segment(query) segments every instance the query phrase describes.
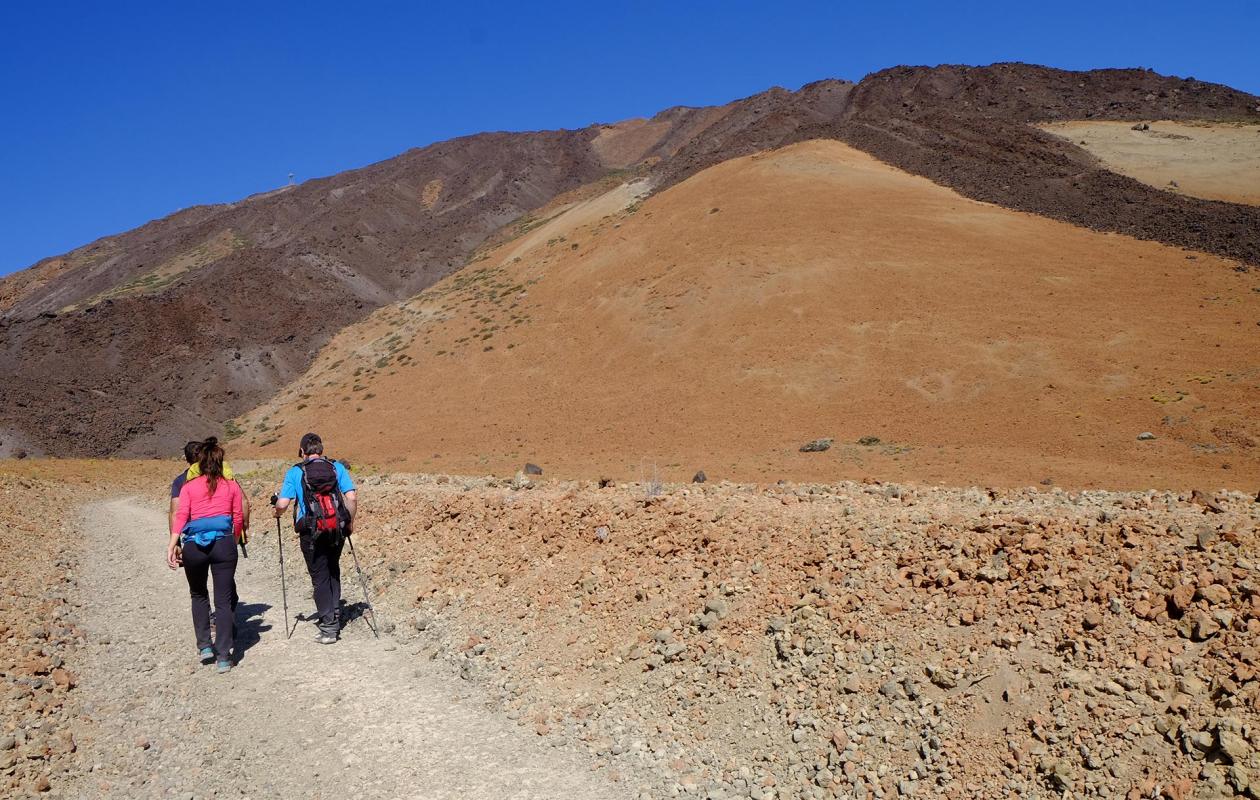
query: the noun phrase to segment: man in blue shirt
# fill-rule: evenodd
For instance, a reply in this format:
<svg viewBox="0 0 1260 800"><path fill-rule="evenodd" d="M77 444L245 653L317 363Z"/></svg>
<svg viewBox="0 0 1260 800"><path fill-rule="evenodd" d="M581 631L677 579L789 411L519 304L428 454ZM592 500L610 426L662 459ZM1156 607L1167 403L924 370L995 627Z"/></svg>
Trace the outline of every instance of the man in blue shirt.
<svg viewBox="0 0 1260 800"><path fill-rule="evenodd" d="M336 474L336 481L352 524L357 508L355 485L347 469L339 462L330 462L323 457L324 448L321 437L314 433L307 433L301 439L299 451L301 463L290 468L286 473L276 502L274 514L278 519L290 505L294 503L294 527L299 533L299 541L312 582L317 609L319 633L315 640L322 644L332 644L338 640L340 628L341 578L339 560L344 541L340 535L318 534L300 523L307 510L303 484L304 472L313 462L322 461L332 466Z"/></svg>

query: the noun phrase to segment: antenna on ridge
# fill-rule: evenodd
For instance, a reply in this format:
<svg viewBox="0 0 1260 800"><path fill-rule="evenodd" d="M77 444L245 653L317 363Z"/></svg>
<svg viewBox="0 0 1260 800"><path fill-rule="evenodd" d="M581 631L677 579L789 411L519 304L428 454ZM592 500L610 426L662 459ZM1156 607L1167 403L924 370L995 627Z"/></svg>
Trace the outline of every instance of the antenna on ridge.
<svg viewBox="0 0 1260 800"><path fill-rule="evenodd" d="M292 186L295 183L294 178L294 173L290 172L288 175L288 185Z"/></svg>

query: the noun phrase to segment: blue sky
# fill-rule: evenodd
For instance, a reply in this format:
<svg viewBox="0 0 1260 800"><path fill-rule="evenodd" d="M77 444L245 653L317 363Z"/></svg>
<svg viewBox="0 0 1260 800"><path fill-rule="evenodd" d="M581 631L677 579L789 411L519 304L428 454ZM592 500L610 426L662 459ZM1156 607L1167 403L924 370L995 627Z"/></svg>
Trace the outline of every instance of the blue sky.
<svg viewBox="0 0 1260 800"><path fill-rule="evenodd" d="M414 146L477 131L569 127L646 115L669 106L721 103L777 85L793 88L823 77L858 78L895 64L988 63L1013 59L1067 68L1135 66L1225 83L1260 95L1260 4L1254 0L1190 3L1159 0L1036 3L988 2L777 3L633 0L617 3L228 2L206 3L75 2L6 0L0 7L0 275L193 204L229 201L283 184L292 171L300 181L381 160Z"/></svg>

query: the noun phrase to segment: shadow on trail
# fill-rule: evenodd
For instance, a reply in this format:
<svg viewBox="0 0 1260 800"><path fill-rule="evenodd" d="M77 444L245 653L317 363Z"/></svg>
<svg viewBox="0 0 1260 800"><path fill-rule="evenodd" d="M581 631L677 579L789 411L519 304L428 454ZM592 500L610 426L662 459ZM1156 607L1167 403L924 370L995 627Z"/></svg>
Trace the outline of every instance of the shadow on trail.
<svg viewBox="0 0 1260 800"><path fill-rule="evenodd" d="M244 660L245 652L259 642L263 633L272 629L271 624L263 624L262 615L273 606L265 603L247 603L241 602L236 609L236 620L234 642L234 651L238 663Z"/></svg>
<svg viewBox="0 0 1260 800"><path fill-rule="evenodd" d="M339 609L340 619L340 629L344 630L357 620L363 619L363 624L371 630L372 624L370 617L364 619L369 609L368 604L364 602L346 603L343 598ZM295 617L295 629L298 623L317 623L319 617L316 609L306 613L298 613Z"/></svg>
<svg viewBox="0 0 1260 800"><path fill-rule="evenodd" d="M357 620L364 618L370 608L366 602L345 603L343 600L340 612L341 616L341 624L342 628L348 627L352 623ZM371 620L369 619L363 621L371 628Z"/></svg>

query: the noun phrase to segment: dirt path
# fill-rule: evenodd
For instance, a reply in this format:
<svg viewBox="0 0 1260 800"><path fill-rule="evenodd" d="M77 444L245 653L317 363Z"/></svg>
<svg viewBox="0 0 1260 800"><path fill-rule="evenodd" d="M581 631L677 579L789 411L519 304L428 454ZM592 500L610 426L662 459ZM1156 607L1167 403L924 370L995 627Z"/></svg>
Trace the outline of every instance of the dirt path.
<svg viewBox="0 0 1260 800"><path fill-rule="evenodd" d="M184 578L162 566L164 515L130 499L85 506L82 531L94 567L83 572L83 615L91 644L81 680L88 715L78 745L92 771L66 797L443 798L620 798L626 791L592 772L577 756L551 747L481 707L464 686L411 655L387 636L375 641L362 619L351 623L338 646L315 645L312 626L301 624L291 640L284 640L274 535L258 537L236 571L242 606L238 613L238 641L245 648L239 666L225 677L196 661ZM297 549L287 547L290 614L310 610L312 603ZM347 574L346 601L358 596Z"/></svg>

